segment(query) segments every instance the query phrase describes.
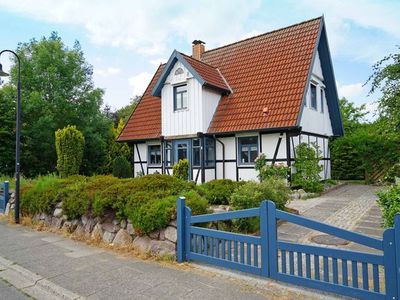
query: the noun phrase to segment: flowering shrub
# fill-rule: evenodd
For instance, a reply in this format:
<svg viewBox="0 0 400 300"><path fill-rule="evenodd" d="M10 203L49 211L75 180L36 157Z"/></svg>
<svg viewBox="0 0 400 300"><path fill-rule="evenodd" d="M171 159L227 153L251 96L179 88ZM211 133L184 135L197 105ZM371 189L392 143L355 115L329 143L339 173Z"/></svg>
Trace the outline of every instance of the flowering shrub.
<svg viewBox="0 0 400 300"><path fill-rule="evenodd" d="M267 160L265 154L262 153L256 158L255 163L255 169L259 172L258 177L260 181L263 181L269 178L277 178L286 179L289 170L288 167L284 164L280 163L271 165L267 164Z"/></svg>

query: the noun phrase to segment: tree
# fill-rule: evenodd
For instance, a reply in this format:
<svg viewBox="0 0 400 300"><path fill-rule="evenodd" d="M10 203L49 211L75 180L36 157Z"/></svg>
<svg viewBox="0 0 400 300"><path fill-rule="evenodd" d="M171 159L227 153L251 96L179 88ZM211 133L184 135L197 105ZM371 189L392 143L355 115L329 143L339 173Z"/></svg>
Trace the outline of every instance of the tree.
<svg viewBox="0 0 400 300"><path fill-rule="evenodd" d="M107 154L106 161L104 165L103 173L111 173L113 168L114 161L117 157L122 156L129 160L131 157L131 151L129 146L125 143L116 142L117 137L118 137L125 125L121 118L117 127L112 126L110 129L112 133L111 134L108 142L107 149Z"/></svg>
<svg viewBox="0 0 400 300"><path fill-rule="evenodd" d="M85 174L97 173L105 163L107 143L111 133L109 129L111 122L101 111L103 90L94 87L92 76L93 72L92 66L86 61L78 41L72 48L67 47L56 33L52 33L48 38L43 37L40 41L33 39L28 42L20 44L16 51L21 58L22 102L21 170L28 177L55 171L56 161L54 131L73 123L86 136L86 142L83 160L83 169ZM16 86L17 78L17 67L14 61L11 71L10 84L2 89L2 94L8 97L8 102L14 101L15 96L10 93L5 93L4 89ZM12 164L12 160L6 164Z"/></svg>
<svg viewBox="0 0 400 300"><path fill-rule="evenodd" d="M365 110L365 104L357 106L352 102L343 97L339 101L343 124L345 134L351 134L357 129L365 123L364 118L367 113Z"/></svg>
<svg viewBox="0 0 400 300"><path fill-rule="evenodd" d="M132 177L132 171L131 166L128 160L123 156L118 156L114 161L112 173L114 177L123 178L127 178Z"/></svg>
<svg viewBox="0 0 400 300"><path fill-rule="evenodd" d="M13 174L14 170L15 156L15 110L16 106L15 99L16 91L13 87L8 85L0 90L0 173L9 175Z"/></svg>
<svg viewBox="0 0 400 300"><path fill-rule="evenodd" d="M373 73L368 80L371 84L370 94L375 92L377 90L381 90L382 96L379 101L379 109L380 115L383 121L383 128L387 131L400 131L400 53L395 54L390 54L378 62L373 67Z"/></svg>
<svg viewBox="0 0 400 300"><path fill-rule="evenodd" d="M130 116L136 107L141 98L140 96L136 96L132 98L129 104L117 110L116 113L117 122L119 122L120 119L122 119L124 123L127 123Z"/></svg>
<svg viewBox="0 0 400 300"><path fill-rule="evenodd" d="M79 171L82 160L84 149L84 137L82 133L73 126L68 125L66 128L60 129L55 132L55 143L57 155L57 169L61 177L66 177L71 175L75 175L79 174Z"/></svg>

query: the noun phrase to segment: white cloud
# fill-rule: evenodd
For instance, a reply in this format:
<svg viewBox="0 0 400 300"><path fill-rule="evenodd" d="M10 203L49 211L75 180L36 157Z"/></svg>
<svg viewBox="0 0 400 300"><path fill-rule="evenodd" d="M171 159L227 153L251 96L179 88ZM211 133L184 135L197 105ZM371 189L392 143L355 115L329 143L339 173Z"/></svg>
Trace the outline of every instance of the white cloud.
<svg viewBox="0 0 400 300"><path fill-rule="evenodd" d="M94 70L94 75L96 76L105 77L105 78L117 75L118 74L121 72L121 69L113 67L109 67L104 69L98 68Z"/></svg>
<svg viewBox="0 0 400 300"><path fill-rule="evenodd" d="M153 74L147 72L143 72L129 78L129 84L133 89L132 91L132 95L142 95L149 83L152 78Z"/></svg>
<svg viewBox="0 0 400 300"><path fill-rule="evenodd" d="M54 23L83 26L92 42L99 45L108 45L129 48L143 54L152 56L164 54L169 47L167 43L175 43L177 36L189 43L194 39L205 39L209 45L213 46L222 44L229 40L236 40L245 34L244 25L252 13L260 6L260 0L244 1L221 1L207 0L192 2L175 0L165 1L150 0L146 1L134 1L122 0L110 2L106 1L99 1L61 0L57 1L47 0L28 0L10 1L0 0L0 9L18 13L39 20Z"/></svg>
<svg viewBox="0 0 400 300"><path fill-rule="evenodd" d="M338 88L339 98L344 97L352 101L351 99L358 98L361 96L365 95L366 92L363 86L363 83L356 83L344 85L340 85L338 82Z"/></svg>

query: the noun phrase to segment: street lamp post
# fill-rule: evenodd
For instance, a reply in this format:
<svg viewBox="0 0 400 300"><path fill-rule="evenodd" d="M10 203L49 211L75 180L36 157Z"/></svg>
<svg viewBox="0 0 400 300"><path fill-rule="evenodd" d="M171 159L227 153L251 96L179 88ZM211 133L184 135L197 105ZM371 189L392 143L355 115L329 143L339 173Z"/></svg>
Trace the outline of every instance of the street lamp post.
<svg viewBox="0 0 400 300"><path fill-rule="evenodd" d="M17 91L17 95L16 128L16 146L15 169L15 178L16 182L15 187L15 224L20 222L19 218L20 212L19 214L20 196L20 141L21 109L21 64L19 56L15 52L11 50L4 50L0 52L0 56L6 52L13 54L16 58L18 63L18 74ZM0 66L0 77L5 77L10 75L3 71L1 63Z"/></svg>

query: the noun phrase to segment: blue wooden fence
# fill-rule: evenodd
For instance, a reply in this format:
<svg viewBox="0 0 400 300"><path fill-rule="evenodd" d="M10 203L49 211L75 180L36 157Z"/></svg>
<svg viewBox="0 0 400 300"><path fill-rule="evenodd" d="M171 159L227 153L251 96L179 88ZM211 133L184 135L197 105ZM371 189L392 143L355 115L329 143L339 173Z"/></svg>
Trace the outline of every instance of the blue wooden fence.
<svg viewBox="0 0 400 300"><path fill-rule="evenodd" d="M400 216L396 215L394 228L386 229L383 235L383 240L377 239L278 210L272 201L263 201L259 208L248 209L223 213L192 216L190 208L185 205L185 198L177 198L177 227L178 231L177 250L177 262L196 260L215 265L234 269L294 284L363 299L400 299ZM340 249L293 243L279 240L277 234L277 220L282 220L338 237L364 246L379 250L380 255ZM260 236L255 236L221 231L195 226L204 223L249 217L260 217Z"/></svg>
<svg viewBox="0 0 400 300"><path fill-rule="evenodd" d="M9 199L9 183L10 182L6 181L0 184L0 213L4 213Z"/></svg>

